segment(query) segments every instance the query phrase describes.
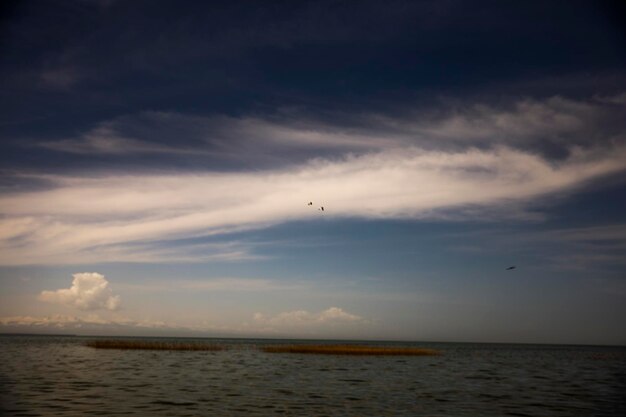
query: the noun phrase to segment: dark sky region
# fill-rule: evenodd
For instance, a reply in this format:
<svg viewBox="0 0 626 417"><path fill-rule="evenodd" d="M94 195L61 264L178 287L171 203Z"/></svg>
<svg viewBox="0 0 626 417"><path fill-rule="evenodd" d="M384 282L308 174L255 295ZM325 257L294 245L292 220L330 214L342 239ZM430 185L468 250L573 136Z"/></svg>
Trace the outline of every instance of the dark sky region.
<svg viewBox="0 0 626 417"><path fill-rule="evenodd" d="M208 2L92 0L2 1L0 33L0 332L292 337L450 341L626 344L626 85L626 9L619 1L212 1Z"/></svg>

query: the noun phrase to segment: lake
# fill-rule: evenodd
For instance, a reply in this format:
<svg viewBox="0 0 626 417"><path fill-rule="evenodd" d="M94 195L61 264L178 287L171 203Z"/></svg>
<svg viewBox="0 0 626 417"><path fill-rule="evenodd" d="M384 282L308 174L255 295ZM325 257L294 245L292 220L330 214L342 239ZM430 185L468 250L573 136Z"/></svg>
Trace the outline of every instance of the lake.
<svg viewBox="0 0 626 417"><path fill-rule="evenodd" d="M213 352L189 351L100 350L84 346L93 337L13 336L0 336L0 414L11 416L119 416L428 416L626 416L626 348L614 347L504 344L363 342L358 344L426 347L441 350L441 356L349 356L266 353L259 350L261 346L303 342L290 340L241 339L189 339L224 345L226 350ZM163 338L142 338L146 340L163 340ZM333 343L327 340L313 343Z"/></svg>

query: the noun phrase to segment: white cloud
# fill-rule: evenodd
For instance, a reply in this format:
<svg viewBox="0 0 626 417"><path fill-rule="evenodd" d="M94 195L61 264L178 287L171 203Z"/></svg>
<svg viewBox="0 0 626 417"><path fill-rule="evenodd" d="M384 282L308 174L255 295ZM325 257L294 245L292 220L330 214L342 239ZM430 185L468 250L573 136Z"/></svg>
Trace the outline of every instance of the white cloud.
<svg viewBox="0 0 626 417"><path fill-rule="evenodd" d="M332 307L326 310L316 313L301 311L284 312L273 316L265 316L259 313L255 314L251 322L227 325L205 321L194 324L182 324L157 320L142 319L140 320L119 316L105 318L93 313L81 316L56 314L48 316L16 316L0 317L0 330L8 331L61 332L65 333L90 334L169 334L205 335L216 334L247 336L268 336L283 332L287 332L294 335L307 335L320 334L331 335L335 331L339 330L343 332L357 329L361 326L371 324L367 320L336 307Z"/></svg>
<svg viewBox="0 0 626 417"><path fill-rule="evenodd" d="M504 147L491 149L470 149L459 152L427 151L416 147L348 156L337 160L316 159L303 166L259 172L152 175L125 175L94 178L59 176L46 176L53 188L0 195L0 264L56 263L87 262L176 260L176 248L152 248L146 242L223 234L297 220L345 217L378 218L432 218L450 210L471 208L474 216L480 216L481 210L522 204L544 195L566 191L600 176L626 169L626 148L618 147L603 151L574 149L570 157L557 163L531 153ZM246 258L247 247L216 247L212 255L235 259ZM202 251L187 253L182 246L179 253L183 262L203 258ZM311 200L327 209L323 214L304 203ZM158 252L169 251L169 257Z"/></svg>
<svg viewBox="0 0 626 417"><path fill-rule="evenodd" d="M67 289L61 289L54 291L43 291L38 298L42 301L70 306L83 310L96 310L100 309L111 310L117 310L120 304L120 299L119 295L113 295L108 282L102 274L95 273L79 273L73 274L72 286Z"/></svg>
<svg viewBox="0 0 626 417"><path fill-rule="evenodd" d="M209 150L221 155L246 155L251 158L289 148L307 149L304 162L271 169L216 172L156 174L110 174L97 177L62 175L36 175L46 186L30 191L7 192L0 195L0 265L114 262L183 262L256 259L251 245L242 242L180 243L180 239L225 235L291 221L326 218L408 219L445 218L497 219L501 216L526 220L538 216L524 209L528 203L588 185L596 178L626 170L626 137L620 132L616 105L554 97L546 100L521 100L501 108L484 105L451 106L440 114L420 114L394 118L372 115L355 115L352 129L283 116L274 119L185 116L173 113L148 112L103 123L80 138L46 145L81 153L170 152L169 136L190 138L178 151L200 153ZM557 160L545 157L544 142L558 145L563 152ZM308 200L326 206L323 214L305 205ZM159 142L149 142L150 135L168 132Z"/></svg>
<svg viewBox="0 0 626 417"><path fill-rule="evenodd" d="M280 313L273 316L268 316L258 313L254 313L254 321L258 324L280 328L287 327L318 326L321 324L333 324L361 322L365 321L362 317L349 313L338 307L331 307L323 311L316 313L309 312L304 310L298 310Z"/></svg>
<svg viewBox="0 0 626 417"><path fill-rule="evenodd" d="M79 323L100 324L107 324L111 322L96 316L92 316L81 318L74 316L58 314L42 317L24 316L18 316L0 317L0 324L7 326L16 325L39 326L48 326L61 328Z"/></svg>
<svg viewBox="0 0 626 417"><path fill-rule="evenodd" d="M104 318L95 314L91 314L84 316L78 316L58 314L40 317L30 316L16 316L0 317L0 325L10 329L16 329L32 331L52 331L73 332L80 333L85 332L90 333L95 331L97 335L101 331L118 333L125 330L135 331L139 329L189 330L193 330L191 327L181 326L168 323L162 321L148 320L134 320L122 317L112 318Z"/></svg>
<svg viewBox="0 0 626 417"><path fill-rule="evenodd" d="M335 321L360 321L364 319L356 315L352 314L346 312L340 308L336 307L331 307L326 310L322 311L319 315L318 321L324 322Z"/></svg>

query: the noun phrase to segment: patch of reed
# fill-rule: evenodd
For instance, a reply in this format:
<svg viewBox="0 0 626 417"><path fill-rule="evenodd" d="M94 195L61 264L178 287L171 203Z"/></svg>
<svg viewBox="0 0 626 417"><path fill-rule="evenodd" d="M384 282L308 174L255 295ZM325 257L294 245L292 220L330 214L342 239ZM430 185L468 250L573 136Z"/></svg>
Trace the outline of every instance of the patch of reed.
<svg viewBox="0 0 626 417"><path fill-rule="evenodd" d="M431 356L441 354L438 350L412 347L383 347L373 346L351 345L297 345L284 345L266 346L261 348L264 352L275 353L291 353L314 354L354 355L396 355L419 356Z"/></svg>
<svg viewBox="0 0 626 417"><path fill-rule="evenodd" d="M136 340L94 340L86 342L86 346L101 349L122 349L157 350L210 351L219 351L224 350L224 346L210 344L201 342L176 342L158 341Z"/></svg>

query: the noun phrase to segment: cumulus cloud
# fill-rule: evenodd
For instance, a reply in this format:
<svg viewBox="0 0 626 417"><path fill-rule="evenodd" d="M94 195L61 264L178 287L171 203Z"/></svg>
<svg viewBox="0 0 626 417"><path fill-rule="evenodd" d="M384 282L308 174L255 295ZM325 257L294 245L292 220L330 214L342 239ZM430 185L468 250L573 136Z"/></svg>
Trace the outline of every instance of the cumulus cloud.
<svg viewBox="0 0 626 417"><path fill-rule="evenodd" d="M108 282L102 274L95 273L79 273L73 274L72 287L65 289L61 289L54 291L43 291L38 297L42 301L75 307L82 310L96 310L100 309L111 310L118 310L120 303L120 299L119 295L113 295Z"/></svg>
<svg viewBox="0 0 626 417"><path fill-rule="evenodd" d="M314 313L303 310L298 310L280 313L271 317L260 313L255 313L254 317L254 321L259 324L282 327L303 326L357 322L361 322L365 321L362 317L349 313L338 307L331 307L318 313Z"/></svg>

